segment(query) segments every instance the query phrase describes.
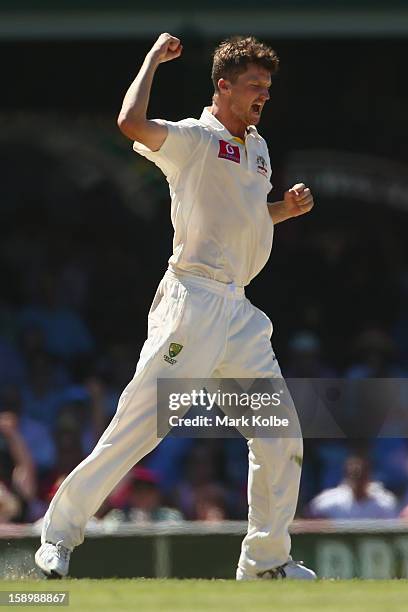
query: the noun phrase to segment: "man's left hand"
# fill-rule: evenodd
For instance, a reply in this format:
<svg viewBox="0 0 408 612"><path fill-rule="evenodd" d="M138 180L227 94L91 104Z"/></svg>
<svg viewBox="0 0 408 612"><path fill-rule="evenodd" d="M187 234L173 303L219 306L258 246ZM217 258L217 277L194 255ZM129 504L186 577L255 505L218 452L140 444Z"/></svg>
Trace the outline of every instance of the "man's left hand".
<svg viewBox="0 0 408 612"><path fill-rule="evenodd" d="M310 212L314 205L313 197L311 191L302 183L294 185L292 188L285 192L284 197L284 203L286 211L290 217L296 217L304 214Z"/></svg>

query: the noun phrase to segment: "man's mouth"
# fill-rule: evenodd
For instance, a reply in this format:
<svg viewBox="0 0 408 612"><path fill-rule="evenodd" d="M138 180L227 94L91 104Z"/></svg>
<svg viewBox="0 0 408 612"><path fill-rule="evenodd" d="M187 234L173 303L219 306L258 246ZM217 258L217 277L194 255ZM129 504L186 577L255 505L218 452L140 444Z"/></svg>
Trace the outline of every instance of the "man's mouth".
<svg viewBox="0 0 408 612"><path fill-rule="evenodd" d="M255 103L251 105L251 111L255 114L259 116L260 116L262 108L261 104L257 103Z"/></svg>

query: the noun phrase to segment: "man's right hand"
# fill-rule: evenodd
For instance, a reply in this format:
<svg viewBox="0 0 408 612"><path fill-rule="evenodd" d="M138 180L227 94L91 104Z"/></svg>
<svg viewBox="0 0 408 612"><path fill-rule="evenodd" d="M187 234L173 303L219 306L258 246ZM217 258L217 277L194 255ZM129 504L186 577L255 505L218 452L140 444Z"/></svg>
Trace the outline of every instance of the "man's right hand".
<svg viewBox="0 0 408 612"><path fill-rule="evenodd" d="M168 33L162 33L154 44L150 52L151 55L155 58L158 63L162 63L178 58L181 54L183 48L179 39L173 36Z"/></svg>
<svg viewBox="0 0 408 612"><path fill-rule="evenodd" d="M182 46L179 39L167 33L163 33L159 37L147 55L138 74L126 93L118 119L118 125L124 135L130 139L141 143L153 151L159 150L167 137L168 131L167 126L159 121L146 119L147 109L152 83L155 72L159 64L178 58L182 52Z"/></svg>

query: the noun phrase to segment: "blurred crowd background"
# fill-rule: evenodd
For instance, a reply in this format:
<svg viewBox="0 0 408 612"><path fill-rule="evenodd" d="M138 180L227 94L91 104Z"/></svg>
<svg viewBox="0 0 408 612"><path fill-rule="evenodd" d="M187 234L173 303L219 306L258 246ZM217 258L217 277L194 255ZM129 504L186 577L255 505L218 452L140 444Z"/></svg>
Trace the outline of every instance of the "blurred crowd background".
<svg viewBox="0 0 408 612"><path fill-rule="evenodd" d="M0 112L0 522L33 522L41 519L61 480L89 453L114 413L121 392L133 375L146 330L148 308L171 251L172 232L166 181L152 164L138 158L115 124L124 94L158 31L150 35L126 36L6 36L0 31L1 54L6 58ZM274 173L271 200L279 199L292 182L305 179L315 193L316 206L311 215L277 226L271 261L248 289L247 296L274 320L273 344L285 377L406 378L408 370L408 137L408 82L405 76L408 43L404 36L317 36L266 34L264 30L258 36L274 46L281 59L281 70L272 85L271 99L259 129L268 141ZM168 438L121 482L99 510L96 521L220 520L246 518L247 447L244 439L197 440ZM390 518L408 515L408 444L405 438L366 440L306 440L298 516L308 518ZM175 120L200 114L202 107L211 103L211 51L222 37L181 28L171 33L183 37L183 58L159 69L153 89L150 116Z"/></svg>

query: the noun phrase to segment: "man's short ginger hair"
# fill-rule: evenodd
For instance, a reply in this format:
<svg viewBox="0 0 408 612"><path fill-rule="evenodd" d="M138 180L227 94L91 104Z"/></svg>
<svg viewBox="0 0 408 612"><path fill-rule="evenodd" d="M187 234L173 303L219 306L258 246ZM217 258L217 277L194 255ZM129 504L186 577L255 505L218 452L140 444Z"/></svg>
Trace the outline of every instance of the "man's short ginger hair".
<svg viewBox="0 0 408 612"><path fill-rule="evenodd" d="M235 82L239 75L246 71L248 64L255 64L264 68L273 75L277 72L279 65L279 60L275 51L265 44L260 42L252 36L248 37L234 36L220 43L216 48L213 55L212 78L215 92L219 92L218 83L219 78L223 78L231 82Z"/></svg>

